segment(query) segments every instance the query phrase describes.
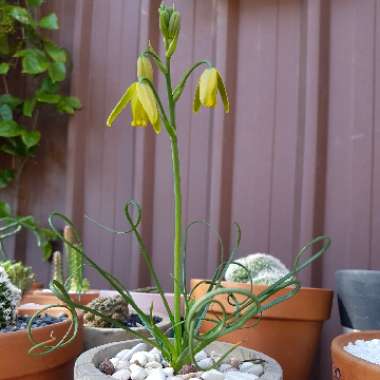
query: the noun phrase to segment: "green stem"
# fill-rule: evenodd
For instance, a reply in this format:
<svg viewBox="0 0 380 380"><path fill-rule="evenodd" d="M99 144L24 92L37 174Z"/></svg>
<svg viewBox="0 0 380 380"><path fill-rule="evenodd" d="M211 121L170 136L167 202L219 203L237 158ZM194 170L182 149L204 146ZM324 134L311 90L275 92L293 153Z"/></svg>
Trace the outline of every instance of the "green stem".
<svg viewBox="0 0 380 380"><path fill-rule="evenodd" d="M166 78L167 92L169 107L170 122L172 129L170 135L172 154L174 197L175 195L175 219L174 254L173 273L174 281L174 320L175 322L174 329L177 353L180 355L182 338L181 309L181 298L182 290L181 288L182 280L182 206L181 177L180 168L180 158L176 133L175 103L173 98L172 87L170 63L170 58L167 58L166 63L167 71Z"/></svg>

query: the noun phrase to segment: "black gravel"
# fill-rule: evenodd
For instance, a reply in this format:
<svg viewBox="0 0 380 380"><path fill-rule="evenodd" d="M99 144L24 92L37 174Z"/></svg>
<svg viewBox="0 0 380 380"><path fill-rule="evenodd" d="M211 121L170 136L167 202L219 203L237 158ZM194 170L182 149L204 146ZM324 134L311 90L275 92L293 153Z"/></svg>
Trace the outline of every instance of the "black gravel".
<svg viewBox="0 0 380 380"><path fill-rule="evenodd" d="M143 325L143 324L140 318L137 314L131 314L128 318L127 320L123 321L123 322L126 326L130 328L133 327L142 327ZM162 320L162 318L155 316L153 318L154 323L157 324L161 322ZM117 327L116 325L115 327Z"/></svg>
<svg viewBox="0 0 380 380"><path fill-rule="evenodd" d="M67 315L63 315L58 317L49 316L50 315L39 316L33 320L32 328L42 327L50 325L64 321L67 319ZM0 329L0 333L14 332L16 331L23 330L27 329L28 324L31 318L30 316L18 316L15 324Z"/></svg>

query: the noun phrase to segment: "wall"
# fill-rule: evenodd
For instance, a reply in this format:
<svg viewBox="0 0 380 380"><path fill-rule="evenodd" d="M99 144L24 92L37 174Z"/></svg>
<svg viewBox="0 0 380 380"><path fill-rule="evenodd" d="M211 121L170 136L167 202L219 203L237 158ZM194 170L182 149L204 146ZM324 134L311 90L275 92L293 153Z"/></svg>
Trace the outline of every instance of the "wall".
<svg viewBox="0 0 380 380"><path fill-rule="evenodd" d="M176 5L183 14L183 32L174 70L175 78L196 59L206 57L215 62L225 76L231 99L232 113L224 115L220 106L215 112L203 111L198 115L191 114L192 93L196 79L192 81L178 108L178 126L182 155L185 220L206 219L222 234L226 247L231 246L234 235L231 222L240 221L243 231L241 255L257 251L271 252L289 265L297 250L313 236L324 232L333 238L333 244L329 253L316 265L301 276L305 285L334 287L334 273L337 268L380 268L380 257L376 250L380 242L380 170L379 82L380 4L375 0L234 0L176 1ZM110 129L104 128L106 116L127 85L134 80L136 56L149 38L157 50L161 47L156 25L156 9L160 1L114 0L82 0L63 2L52 0L63 18L62 33L75 58L71 90L82 99L85 108L70 122L65 161L61 156L59 165L65 165L66 176L59 181L65 188L65 208L81 228L88 252L100 264L118 276L130 287L148 285L149 279L140 261L136 244L129 238L109 234L82 217L87 215L113 228L127 229L122 213L124 203L132 198L142 202L144 215L142 230L157 269L167 287L170 282L170 268L172 200L168 144L164 134L156 138L149 127L146 131L129 128L127 113ZM217 240L205 229L197 226L190 235L191 243L188 262L190 277L206 277L211 275L218 261ZM57 197L50 198L52 189L35 193L30 208L44 215L53 208L62 208L62 186ZM326 371L319 378L328 378L327 352L330 338L339 332L336 307L326 327L322 347L324 354L316 371ZM40 266L38 255L29 250L28 261ZM46 282L48 274L47 267L41 268L40 275ZM104 286L91 272L90 277L95 286ZM48 165L46 156L40 159L37 165ZM162 90L163 81L157 80L158 86Z"/></svg>

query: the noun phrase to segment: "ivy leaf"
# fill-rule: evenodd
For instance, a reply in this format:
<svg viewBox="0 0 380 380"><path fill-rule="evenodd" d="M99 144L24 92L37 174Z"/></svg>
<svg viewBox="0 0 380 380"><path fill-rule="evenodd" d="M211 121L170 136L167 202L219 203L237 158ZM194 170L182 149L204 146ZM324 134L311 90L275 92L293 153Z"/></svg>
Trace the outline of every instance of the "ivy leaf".
<svg viewBox="0 0 380 380"><path fill-rule="evenodd" d="M24 101L22 111L23 115L27 117L32 117L33 113L34 110L37 103L37 102L36 98L32 97L34 98L29 98Z"/></svg>
<svg viewBox="0 0 380 380"><path fill-rule="evenodd" d="M2 169L4 170L0 170L0 189L3 189L7 187L13 180L15 176L15 174L13 170L9 169ZM0 215L7 211L6 208L7 204L3 205L1 204L5 202L0 202ZM3 215L3 217L6 216L8 215Z"/></svg>
<svg viewBox="0 0 380 380"><path fill-rule="evenodd" d="M0 123L0 137L14 137L19 136L23 133L24 129L19 126L15 121L11 120L1 120Z"/></svg>
<svg viewBox="0 0 380 380"><path fill-rule="evenodd" d="M40 132L38 131L32 131L24 130L21 136L23 142L27 147L29 150L32 146L33 147L39 143L41 136Z"/></svg>
<svg viewBox="0 0 380 380"><path fill-rule="evenodd" d="M62 62L54 62L50 64L48 68L48 72L50 79L54 82L60 82L64 80L66 75L66 67L64 63Z"/></svg>
<svg viewBox="0 0 380 380"><path fill-rule="evenodd" d="M30 14L25 8L17 6L12 6L10 12L9 11L10 16L19 22L26 25L31 25L33 22L33 20Z"/></svg>
<svg viewBox="0 0 380 380"><path fill-rule="evenodd" d="M10 106L6 104L2 104L0 107L0 116L2 120L12 120L13 118L13 114L12 110Z"/></svg>
<svg viewBox="0 0 380 380"><path fill-rule="evenodd" d="M0 201L0 218L8 217L11 216L11 209L9 204L3 201Z"/></svg>
<svg viewBox="0 0 380 380"><path fill-rule="evenodd" d="M5 94L0 96L0 105L8 105L12 110L22 103L22 101L21 99L14 96L7 94Z"/></svg>
<svg viewBox="0 0 380 380"><path fill-rule="evenodd" d="M39 74L46 71L49 67L49 63L48 59L46 55L43 50L37 49L27 49L19 51L14 55L17 57L22 57L22 73L29 74Z"/></svg>
<svg viewBox="0 0 380 380"><path fill-rule="evenodd" d="M50 94L42 92L39 92L37 95L37 99L39 102L51 104L56 104L60 101L61 97L60 95L54 94Z"/></svg>
<svg viewBox="0 0 380 380"><path fill-rule="evenodd" d="M60 62L65 63L67 58L65 50L59 47L51 41L45 39L44 43L44 47L47 54L56 62Z"/></svg>
<svg viewBox="0 0 380 380"><path fill-rule="evenodd" d="M70 114L74 114L75 110L79 109L81 108L81 104L79 99L75 97L70 96L68 97L62 97L62 98L57 107L59 111Z"/></svg>
<svg viewBox="0 0 380 380"><path fill-rule="evenodd" d="M38 91L38 93L43 93L56 94L59 90L59 84L57 83L53 83L51 79L48 77L47 77L42 80L40 88Z"/></svg>
<svg viewBox="0 0 380 380"><path fill-rule="evenodd" d="M31 7L38 7L42 5L44 1L45 0L27 0L27 4Z"/></svg>
<svg viewBox="0 0 380 380"><path fill-rule="evenodd" d="M1 63L0 66L0 75L6 75L8 72L10 68L10 65L7 63Z"/></svg>
<svg viewBox="0 0 380 380"><path fill-rule="evenodd" d="M38 24L41 28L53 30L57 30L59 28L58 23L58 19L55 13L52 13L40 19L39 23Z"/></svg>

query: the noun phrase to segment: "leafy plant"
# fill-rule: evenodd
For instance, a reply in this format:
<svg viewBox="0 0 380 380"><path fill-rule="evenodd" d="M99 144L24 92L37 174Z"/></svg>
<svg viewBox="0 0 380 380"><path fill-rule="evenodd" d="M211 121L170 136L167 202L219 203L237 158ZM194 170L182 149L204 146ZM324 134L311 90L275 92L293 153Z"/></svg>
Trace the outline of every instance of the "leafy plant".
<svg viewBox="0 0 380 380"><path fill-rule="evenodd" d="M41 107L47 105L55 108L59 113L72 114L80 107L80 101L75 97L62 95L61 84L66 77L68 64L68 56L67 52L44 34L44 30L57 30L59 26L56 14L51 13L43 17L39 17L44 0L23 0L19 1L5 0L0 0L0 83L2 83L2 93L0 93L0 152L11 157L11 166L0 168L0 189L5 188L15 180L17 182L28 159L34 156L41 139L41 132L38 127L38 120ZM18 93L12 93L8 80L19 76L22 81L31 85L27 93L22 96Z"/></svg>
<svg viewBox="0 0 380 380"><path fill-rule="evenodd" d="M197 366L194 356L212 342L242 327L253 317L259 317L263 311L294 296L299 290L301 285L295 275L322 255L330 246L330 239L322 236L311 241L299 252L289 273L257 295L251 289L229 288L223 286L223 279L227 268L232 261L240 243L241 235L240 229L237 225L237 240L228 260L218 267L212 279L206 282L209 287L208 292L199 300L192 299L192 291L188 291L185 269L188 233L194 223L183 229L180 159L177 130L176 108L189 78L197 68L205 64L206 68L201 75L195 91L193 106L195 113L202 107L215 107L218 92L221 96L225 111L229 112L229 104L226 90L220 72L207 61L198 61L186 72L177 86L173 86L171 71L172 57L176 50L180 32L180 14L172 7L161 5L159 12L159 23L165 49L165 57L161 58L150 44L138 59L137 66L137 79L125 92L107 120L107 125L111 125L130 102L132 114L132 125L145 127L150 123L156 133L161 133L161 124L171 143L174 198L175 211L174 215L173 270L174 308L170 308L159 279L154 269L151 257L139 231L142 215L141 207L134 201L128 202L125 207L125 216L130 227L128 231L113 231L118 234L133 234L137 240L148 271L162 299L171 322L174 337L172 341L154 324L153 305L147 314L135 303L130 293L117 278L100 267L83 252L83 248L70 243L55 227L56 218L72 226L68 218L58 213L53 213L49 219L49 225L57 236L83 256L86 261L118 292L125 302L131 305L152 337L148 338L98 310L72 301L64 286L58 282L53 282L52 288L56 296L66 304L66 308L71 312L75 328L79 323L76 309L88 312L118 327L128 330L130 334L160 350L164 358L177 372L184 366L191 363ZM206 316L207 310L211 305L220 307L221 315L218 319L212 320L213 327L205 333L200 333L200 327ZM155 63L165 80L166 86L166 103L163 102L156 89L151 61ZM47 353L68 343L75 337L71 337L63 342L59 342L53 348L50 341L36 344L31 352ZM222 303L217 300L221 297L226 298L234 311L227 313ZM316 253L307 259L303 259L306 252L316 246L320 248ZM181 315L181 295L185 303L184 316ZM281 296L276 293L286 287L288 292ZM76 237L79 233L73 228ZM214 366L220 365L219 360Z"/></svg>
<svg viewBox="0 0 380 380"><path fill-rule="evenodd" d="M30 289L35 279L35 275L31 267L25 265L21 262L16 262L9 260L2 262L0 262L0 266L3 267L9 278L12 283L24 293L26 291Z"/></svg>
<svg viewBox="0 0 380 380"><path fill-rule="evenodd" d="M17 216L13 215L9 204L5 202L0 201L0 261L5 260L8 258L5 252L5 240L10 237L15 235L23 229L29 230L35 235L38 247L42 250L44 260L49 259L52 253L52 246L51 242L55 237L55 233L48 228L44 228L40 226L33 216Z"/></svg>

